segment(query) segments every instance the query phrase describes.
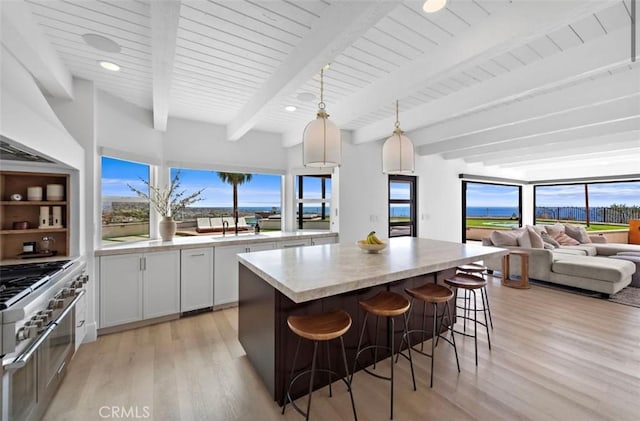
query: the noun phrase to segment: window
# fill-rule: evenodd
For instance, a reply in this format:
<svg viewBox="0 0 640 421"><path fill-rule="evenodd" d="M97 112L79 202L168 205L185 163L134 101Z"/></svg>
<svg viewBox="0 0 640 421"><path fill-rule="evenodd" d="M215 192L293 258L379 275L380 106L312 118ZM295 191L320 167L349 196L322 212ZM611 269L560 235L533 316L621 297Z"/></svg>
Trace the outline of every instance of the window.
<svg viewBox="0 0 640 421"><path fill-rule="evenodd" d="M297 193L296 228L301 229L326 230L330 229L332 179L330 174L319 174L315 175L298 175L296 178L296 184L295 188Z"/></svg>
<svg viewBox="0 0 640 421"><path fill-rule="evenodd" d="M150 209L148 201L140 198L127 186L130 185L142 191L148 192L148 188L141 180L149 180L150 174L150 165L107 157L103 156L101 161L102 169L101 185L102 199L102 239L103 245L126 242L145 240L149 238L149 213Z"/></svg>
<svg viewBox="0 0 640 421"><path fill-rule="evenodd" d="M469 240L480 240L489 236L491 232L497 229L510 229L522 226L522 186L462 181L462 206L463 218L462 242Z"/></svg>
<svg viewBox="0 0 640 421"><path fill-rule="evenodd" d="M417 180L415 176L389 175L389 238L393 237L408 236L417 236L417 226L416 217L417 213L416 206L417 202L416 191L416 186Z"/></svg>
<svg viewBox="0 0 640 421"><path fill-rule="evenodd" d="M556 185L540 185L534 186L534 195L535 205L534 222L541 224L557 222L583 224L591 231L623 229L628 229L629 219L640 219L640 180L620 182L607 182L572 184Z"/></svg>
<svg viewBox="0 0 640 421"><path fill-rule="evenodd" d="M236 178L237 186L238 218L244 218L244 222L250 227L254 227L258 220L262 230L271 231L281 231L281 190L282 176L278 175L250 173L226 173L209 170L205 170L178 168L171 168L170 174L172 179L179 171L180 191L184 191L188 195L198 190L205 189L200 196L200 200L173 217L178 223L178 233L194 234L197 223L197 218L218 217L234 217L234 211L233 205L234 189L233 181L223 181L220 174L242 175Z"/></svg>

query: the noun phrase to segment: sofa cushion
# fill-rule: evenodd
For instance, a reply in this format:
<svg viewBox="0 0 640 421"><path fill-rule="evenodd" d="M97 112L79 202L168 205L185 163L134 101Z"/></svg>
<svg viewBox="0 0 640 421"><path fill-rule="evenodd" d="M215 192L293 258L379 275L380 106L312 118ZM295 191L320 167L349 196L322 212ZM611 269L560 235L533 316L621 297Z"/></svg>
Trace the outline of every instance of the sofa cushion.
<svg viewBox="0 0 640 421"><path fill-rule="evenodd" d="M594 243L593 246L596 247L598 255L609 256L617 254L623 252L640 252L640 245L629 244L617 243L603 243L605 244Z"/></svg>
<svg viewBox="0 0 640 421"><path fill-rule="evenodd" d="M560 247L560 244L554 239L545 231L543 233L542 231L541 237L544 243L553 246L553 248L557 248Z"/></svg>
<svg viewBox="0 0 640 421"><path fill-rule="evenodd" d="M560 232L555 235L553 235L554 240L555 240L562 246L566 246L579 245L580 243L576 240L572 238L565 233L564 232Z"/></svg>
<svg viewBox="0 0 640 421"><path fill-rule="evenodd" d="M547 233L546 229L544 225L534 225L530 226L526 226L532 228L538 235L542 236L543 233Z"/></svg>
<svg viewBox="0 0 640 421"><path fill-rule="evenodd" d="M532 249L533 248L542 248L544 247L544 243L541 237L532 226L527 226L526 229L529 235Z"/></svg>
<svg viewBox="0 0 640 421"><path fill-rule="evenodd" d="M527 230L525 230L521 232L521 233L517 238L517 242L519 247L528 248L532 248L532 245L529 233Z"/></svg>
<svg viewBox="0 0 640 421"><path fill-rule="evenodd" d="M569 236L577 241L581 244L592 243L586 230L583 226L578 226L569 224L565 224L565 233Z"/></svg>
<svg viewBox="0 0 640 421"><path fill-rule="evenodd" d="M493 231L490 237L493 244L498 247L503 246L518 246L517 238L521 235L521 230L497 231Z"/></svg>
<svg viewBox="0 0 640 421"><path fill-rule="evenodd" d="M554 256L554 261L557 257L561 257L564 255L569 255L586 256L586 252L584 250L569 248L571 247L560 247L562 248L557 248L552 251L552 252Z"/></svg>
<svg viewBox="0 0 640 421"><path fill-rule="evenodd" d="M613 282L618 282L626 279L630 279L635 271L635 265L631 262L600 257L574 256L567 255L555 260L552 265L552 272L575 277L599 280Z"/></svg>
<svg viewBox="0 0 640 421"><path fill-rule="evenodd" d="M624 254L623 255L619 254L614 256L610 256L609 258L614 259L618 259L630 261L634 263L636 267L635 273L632 276L632 281L630 285L636 287L640 287L640 252L638 255Z"/></svg>
<svg viewBox="0 0 640 421"><path fill-rule="evenodd" d="M596 256L597 254L597 249L594 247L590 245L584 244L578 244L580 245L562 246L561 245L560 249L569 249L579 251L583 254L587 256Z"/></svg>
<svg viewBox="0 0 640 421"><path fill-rule="evenodd" d="M548 234L553 238L555 238L555 236L565 232L565 228L564 225L557 223L558 224L544 226Z"/></svg>

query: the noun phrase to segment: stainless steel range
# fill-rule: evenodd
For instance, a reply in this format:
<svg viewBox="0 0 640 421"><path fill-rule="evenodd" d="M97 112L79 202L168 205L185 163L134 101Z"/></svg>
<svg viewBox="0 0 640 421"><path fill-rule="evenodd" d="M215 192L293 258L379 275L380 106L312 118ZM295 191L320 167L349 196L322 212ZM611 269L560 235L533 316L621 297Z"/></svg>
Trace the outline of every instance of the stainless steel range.
<svg viewBox="0 0 640 421"><path fill-rule="evenodd" d="M0 320L1 324L0 347L2 355L2 384L1 421L35 420L41 418L65 374L65 367L75 351L75 305L85 292L83 287L88 280L85 270L87 265L82 259L72 259L25 264L0 266Z"/></svg>

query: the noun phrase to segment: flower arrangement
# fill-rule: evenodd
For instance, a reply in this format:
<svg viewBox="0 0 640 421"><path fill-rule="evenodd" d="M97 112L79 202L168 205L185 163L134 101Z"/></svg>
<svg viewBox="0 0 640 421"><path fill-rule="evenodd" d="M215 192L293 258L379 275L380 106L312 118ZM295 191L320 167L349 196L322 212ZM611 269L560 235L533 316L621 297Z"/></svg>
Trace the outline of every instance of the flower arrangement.
<svg viewBox="0 0 640 421"><path fill-rule="evenodd" d="M178 170L173 178L169 187L159 188L150 184L149 181L139 178L149 189L149 194L143 192L128 184L126 185L140 197L149 201L160 215L164 217L171 217L181 210L194 203L203 199L199 197L205 189L203 188L185 197L186 190L179 191L180 183L179 179L180 173Z"/></svg>

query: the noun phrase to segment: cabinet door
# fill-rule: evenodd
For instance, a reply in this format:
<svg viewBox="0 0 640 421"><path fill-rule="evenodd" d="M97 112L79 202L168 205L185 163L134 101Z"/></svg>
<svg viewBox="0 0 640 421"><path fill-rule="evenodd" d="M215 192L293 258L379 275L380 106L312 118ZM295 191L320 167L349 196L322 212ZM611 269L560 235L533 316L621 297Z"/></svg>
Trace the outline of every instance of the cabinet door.
<svg viewBox="0 0 640 421"><path fill-rule="evenodd" d="M267 250L271 250L275 248L275 243L270 242L268 243L262 243L239 246L235 246L215 247L215 258L214 267L215 271L214 288L214 304L217 305L238 303L238 260L235 254Z"/></svg>
<svg viewBox="0 0 640 421"><path fill-rule="evenodd" d="M243 245L241 246L233 246L215 247L215 258L214 267L215 271L214 286L214 304L218 305L234 303L238 301L238 262L236 254L241 253L245 253L249 251L249 246Z"/></svg>
<svg viewBox="0 0 640 421"><path fill-rule="evenodd" d="M181 302L180 311L182 312L205 308L213 306L214 289L213 257L213 248L203 248L184 250L181 251Z"/></svg>
<svg viewBox="0 0 640 421"><path fill-rule="evenodd" d="M288 240L278 241L277 244L277 248L283 249L286 248L291 248L298 247L307 246L311 245L311 240L307 238L305 239L301 238L301 239Z"/></svg>
<svg viewBox="0 0 640 421"><path fill-rule="evenodd" d="M103 328L141 320L143 316L142 307L142 275L141 268L142 263L141 256L137 254L106 256L100 257L100 327Z"/></svg>
<svg viewBox="0 0 640 421"><path fill-rule="evenodd" d="M311 245L333 244L336 243L336 237L320 237L318 238L312 238L311 241Z"/></svg>
<svg viewBox="0 0 640 421"><path fill-rule="evenodd" d="M144 261L143 290L143 316L145 319L163 316L172 314L176 314L180 312L180 252L177 250L172 251L148 253L143 256Z"/></svg>

